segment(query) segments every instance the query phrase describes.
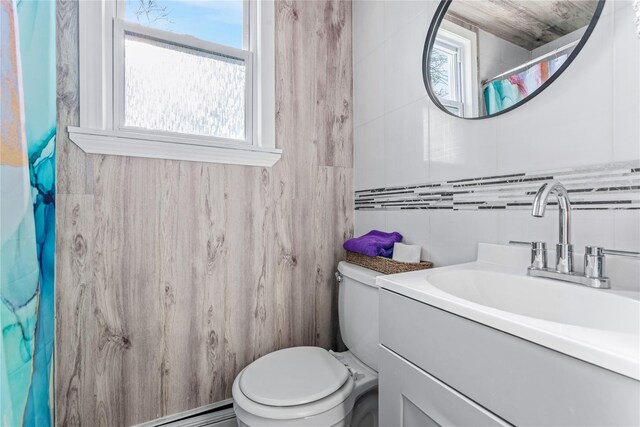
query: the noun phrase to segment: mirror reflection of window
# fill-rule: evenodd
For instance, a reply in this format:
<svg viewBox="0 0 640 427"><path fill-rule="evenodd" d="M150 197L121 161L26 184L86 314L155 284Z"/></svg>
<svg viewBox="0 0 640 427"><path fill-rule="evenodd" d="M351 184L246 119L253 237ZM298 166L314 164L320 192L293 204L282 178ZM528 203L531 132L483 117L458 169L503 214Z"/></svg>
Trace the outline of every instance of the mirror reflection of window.
<svg viewBox="0 0 640 427"><path fill-rule="evenodd" d="M462 115L464 101L460 90L462 85L462 79L460 65L460 51L459 47L450 45L441 40L437 40L432 52L431 73L435 91L449 111L458 115Z"/></svg>
<svg viewBox="0 0 640 427"><path fill-rule="evenodd" d="M429 52L425 52L425 83L441 108L456 116L467 118L474 118L498 114L520 103L535 94L573 59L572 53L581 40L588 35L589 24L596 21L605 0L547 0L543 1L521 0L498 1L494 0L450 0L435 19L441 18L438 27L430 32L427 43L431 43Z"/></svg>
<svg viewBox="0 0 640 427"><path fill-rule="evenodd" d="M452 114L462 117L472 117L477 115L478 105L477 94L477 70L474 59L477 54L477 35L471 31L450 21L443 23L438 33L431 52L430 63L430 75L434 91L440 99L443 106Z"/></svg>

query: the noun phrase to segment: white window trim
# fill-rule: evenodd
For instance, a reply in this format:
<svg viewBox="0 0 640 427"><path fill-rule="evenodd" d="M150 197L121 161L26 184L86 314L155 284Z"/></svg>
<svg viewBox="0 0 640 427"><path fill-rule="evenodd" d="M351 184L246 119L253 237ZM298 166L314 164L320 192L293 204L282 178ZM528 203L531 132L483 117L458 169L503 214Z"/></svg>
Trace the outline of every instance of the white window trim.
<svg viewBox="0 0 640 427"><path fill-rule="evenodd" d="M441 29L438 33L438 37L446 42L460 47L460 64L462 76L462 85L463 117L474 117L478 115L479 104L478 95L477 45L477 36L474 32L446 20L441 23Z"/></svg>
<svg viewBox="0 0 640 427"><path fill-rule="evenodd" d="M271 167L281 158L282 150L275 147L275 58L274 35L274 7L273 0L262 1L250 0L249 34L242 44L249 46L246 57L248 83L252 84L247 105L251 110L247 112L247 139L244 143L220 138L126 128L120 126L121 109L118 105L121 100L114 89L118 87L119 73L114 72L114 66L121 66L122 47L113 45L124 42L114 35L114 31L125 29L167 40L166 32L121 21L118 17L116 0L79 1L79 41L80 127L68 126L69 138L87 153L170 159ZM190 36L172 35L170 41L197 47L198 39ZM230 49L237 55L239 50L223 46L215 46L218 52Z"/></svg>
<svg viewBox="0 0 640 427"><path fill-rule="evenodd" d="M462 53L460 47L456 43L452 44L447 40L443 40L442 34L440 32L434 44L434 48L446 53L450 52L455 53L455 63L450 64L448 72L449 80L449 96L456 99L451 99L443 97L439 99L443 106L456 108L461 115L464 116L465 106L464 100L465 96L463 88L464 86L464 78L460 75L461 69L461 60L459 57ZM451 83L453 79L454 84Z"/></svg>

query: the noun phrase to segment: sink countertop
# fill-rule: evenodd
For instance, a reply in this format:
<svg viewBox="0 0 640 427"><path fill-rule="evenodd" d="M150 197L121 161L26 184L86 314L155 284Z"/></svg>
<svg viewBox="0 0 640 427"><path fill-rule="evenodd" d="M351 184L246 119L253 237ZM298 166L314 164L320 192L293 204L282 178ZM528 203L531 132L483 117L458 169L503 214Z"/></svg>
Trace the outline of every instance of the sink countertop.
<svg viewBox="0 0 640 427"><path fill-rule="evenodd" d="M380 287L560 352L640 381L640 291L635 288L640 277L640 262L624 260L608 264L609 272L612 282L612 290L601 290L554 280L528 277L525 272L529 262L529 248L489 244L480 244L478 248L478 261L445 267L377 277L377 283ZM477 298L464 298L444 290L438 283L444 274L454 277L485 275L498 278L507 294L502 302L500 298L493 298L493 303L480 302L486 296L481 293L489 288L481 289L471 283L469 295ZM527 306L528 301L522 301L526 294L535 296L538 288L551 298L537 302L544 306ZM566 307L568 314L550 304L545 306L544 301L550 301L557 294L558 300L573 307ZM598 294L603 295L603 306L609 307L609 312L593 313L599 301ZM537 312L534 316L508 310L509 299L523 312ZM515 301L520 291L512 286L529 286L520 301ZM461 279L454 279L452 283L460 290L466 285L460 283ZM625 308L620 315L614 308L618 305ZM554 255L550 250L549 259L553 261ZM581 254L576 254L576 260L581 259ZM585 307L579 305L583 298Z"/></svg>

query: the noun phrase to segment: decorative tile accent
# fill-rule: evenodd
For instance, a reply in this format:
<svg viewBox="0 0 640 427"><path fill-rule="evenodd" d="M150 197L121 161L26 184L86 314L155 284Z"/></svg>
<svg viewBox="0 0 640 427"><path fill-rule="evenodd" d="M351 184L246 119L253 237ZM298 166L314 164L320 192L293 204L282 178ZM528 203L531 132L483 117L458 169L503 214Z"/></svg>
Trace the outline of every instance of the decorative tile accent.
<svg viewBox="0 0 640 427"><path fill-rule="evenodd" d="M530 209L534 195L542 183L549 180L556 179L563 183L569 192L573 209L582 210L640 209L640 160L620 162L539 172L529 172L455 180L400 187L381 188L355 191L355 210L447 209L451 210L510 209ZM557 204L551 201L552 206Z"/></svg>

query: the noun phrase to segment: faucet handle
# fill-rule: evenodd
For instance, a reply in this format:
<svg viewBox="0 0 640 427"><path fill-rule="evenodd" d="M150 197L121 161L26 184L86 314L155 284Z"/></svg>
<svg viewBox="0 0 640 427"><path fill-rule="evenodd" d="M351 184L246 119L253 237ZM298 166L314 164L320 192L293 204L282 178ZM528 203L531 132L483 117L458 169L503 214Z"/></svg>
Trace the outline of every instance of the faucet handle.
<svg viewBox="0 0 640 427"><path fill-rule="evenodd" d="M592 278L601 278L605 277L605 267L604 248L596 246L586 246L584 256L584 272L585 276Z"/></svg>
<svg viewBox="0 0 640 427"><path fill-rule="evenodd" d="M640 252L626 251L607 249L597 246L585 246L584 263L584 273L586 277L597 279L606 279L605 274L605 255L624 256L638 258L640 258Z"/></svg>
<svg viewBox="0 0 640 427"><path fill-rule="evenodd" d="M514 245L522 245L531 246L532 242L528 241L521 241L515 240L511 240L510 239L509 244Z"/></svg>
<svg viewBox="0 0 640 427"><path fill-rule="evenodd" d="M584 249L586 254L587 248L594 248L599 249L603 252L602 253L607 255L622 256L638 258L640 258L640 252L628 251L609 249L602 248L598 247L592 247L588 246Z"/></svg>
<svg viewBox="0 0 640 427"><path fill-rule="evenodd" d="M605 275L605 255L624 256L629 257L640 258L640 253L638 252L607 249L597 246L585 246L584 263L584 270L585 276L595 278L603 278Z"/></svg>
<svg viewBox="0 0 640 427"><path fill-rule="evenodd" d="M531 244L531 268L542 269L547 269L547 251L545 242L537 241L533 241Z"/></svg>
<svg viewBox="0 0 640 427"><path fill-rule="evenodd" d="M606 255L623 256L636 258L640 258L640 252L628 251L609 249L597 246L585 246L585 255L594 256L602 256Z"/></svg>
<svg viewBox="0 0 640 427"><path fill-rule="evenodd" d="M541 241L531 241L533 242L511 240L508 244L528 246L531 248L531 268L539 269L543 269L547 268L547 254L546 243Z"/></svg>

